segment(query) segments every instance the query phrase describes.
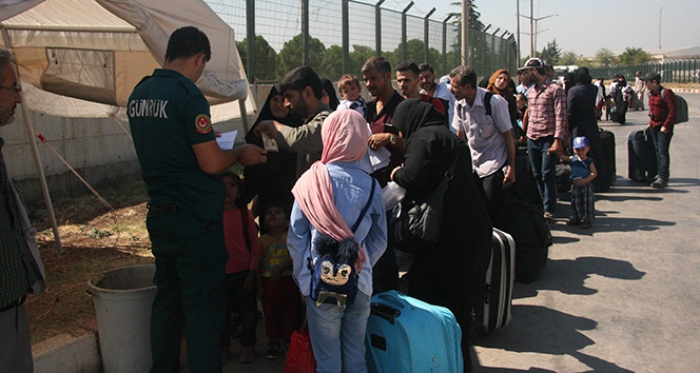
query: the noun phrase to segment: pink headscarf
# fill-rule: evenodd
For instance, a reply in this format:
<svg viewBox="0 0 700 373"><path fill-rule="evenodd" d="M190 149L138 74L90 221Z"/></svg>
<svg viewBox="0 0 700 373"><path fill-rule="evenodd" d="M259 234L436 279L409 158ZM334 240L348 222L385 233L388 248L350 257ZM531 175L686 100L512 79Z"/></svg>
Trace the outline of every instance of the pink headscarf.
<svg viewBox="0 0 700 373"><path fill-rule="evenodd" d="M339 110L329 115L323 123L321 135L324 145L321 160L314 163L309 170L300 177L292 190L294 196L301 209L312 225L320 232L326 234L339 241L355 236L335 206L331 180L326 164L334 162L360 161L366 153L369 131L365 120L356 110ZM362 268L365 258L364 252L361 247L358 253L358 259L355 266L358 273Z"/></svg>

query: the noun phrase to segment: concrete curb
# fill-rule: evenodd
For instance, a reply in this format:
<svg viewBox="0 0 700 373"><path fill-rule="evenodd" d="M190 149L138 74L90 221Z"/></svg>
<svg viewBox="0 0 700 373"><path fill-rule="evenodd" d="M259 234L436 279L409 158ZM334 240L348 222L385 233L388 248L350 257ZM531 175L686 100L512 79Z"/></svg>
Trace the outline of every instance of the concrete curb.
<svg viewBox="0 0 700 373"><path fill-rule="evenodd" d="M100 373L102 370L102 365L97 334L92 333L78 337L58 337L41 345L49 345L45 348L37 347L34 352L34 373Z"/></svg>

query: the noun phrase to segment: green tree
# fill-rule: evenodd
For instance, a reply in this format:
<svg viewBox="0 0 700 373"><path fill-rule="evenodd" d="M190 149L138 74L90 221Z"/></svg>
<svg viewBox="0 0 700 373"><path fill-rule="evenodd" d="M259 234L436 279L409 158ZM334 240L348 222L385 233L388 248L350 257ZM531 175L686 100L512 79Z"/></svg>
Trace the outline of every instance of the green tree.
<svg viewBox="0 0 700 373"><path fill-rule="evenodd" d="M277 74L282 77L288 72L302 65L302 35L298 34L288 41L284 43L284 45L278 56ZM307 65L316 70L321 67L326 48L320 40L316 38L310 37L308 48L309 52Z"/></svg>
<svg viewBox="0 0 700 373"><path fill-rule="evenodd" d="M561 65L576 65L579 59L577 54L575 52L571 51L567 51L562 54L558 64Z"/></svg>
<svg viewBox="0 0 700 373"><path fill-rule="evenodd" d="M610 49L604 48L600 48L595 54L595 59L598 65L606 67L616 64L616 57L614 53Z"/></svg>
<svg viewBox="0 0 700 373"><path fill-rule="evenodd" d="M344 72L343 69L343 50L341 46L337 45L332 45L325 51L322 62L316 71L319 76L325 77L333 81L337 81Z"/></svg>
<svg viewBox="0 0 700 373"><path fill-rule="evenodd" d="M647 62L651 60L652 58L650 54L641 48L627 47L623 53L618 56L618 60L621 65L627 65L642 64Z"/></svg>
<svg viewBox="0 0 700 373"><path fill-rule="evenodd" d="M554 65L558 65L561 58L561 49L558 44L555 38L552 42L548 42L546 47L544 47L542 51L538 57L543 60L549 61Z"/></svg>
<svg viewBox="0 0 700 373"><path fill-rule="evenodd" d="M418 64L425 62L425 45L424 41L417 39L412 39L407 41L407 55L405 59L403 56L403 50L400 44L393 52L384 54L384 57L388 59L392 65L392 69L394 68L404 61L412 61ZM441 61L441 54L436 48L429 48L428 59L430 61Z"/></svg>
<svg viewBox="0 0 700 373"><path fill-rule="evenodd" d="M361 79L361 69L365 62L371 57L375 55L375 50L370 47L361 45L353 45L353 49L350 53L350 71L346 72L357 76Z"/></svg>
<svg viewBox="0 0 700 373"><path fill-rule="evenodd" d="M255 78L259 80L265 80L269 81L274 80L279 80L280 77L276 75L277 57L277 53L269 44L262 35L256 35L255 40L255 61L251 62L255 64ZM239 54L246 68L249 69L247 58L248 56L248 39L246 38L236 44Z"/></svg>

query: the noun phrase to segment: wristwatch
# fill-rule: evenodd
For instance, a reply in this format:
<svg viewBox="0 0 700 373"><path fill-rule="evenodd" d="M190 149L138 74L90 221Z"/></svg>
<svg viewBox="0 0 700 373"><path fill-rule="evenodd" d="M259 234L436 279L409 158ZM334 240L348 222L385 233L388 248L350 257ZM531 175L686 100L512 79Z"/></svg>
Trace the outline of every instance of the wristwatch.
<svg viewBox="0 0 700 373"><path fill-rule="evenodd" d="M392 134L390 137L390 142L392 145L396 144L397 140L397 136L396 136Z"/></svg>

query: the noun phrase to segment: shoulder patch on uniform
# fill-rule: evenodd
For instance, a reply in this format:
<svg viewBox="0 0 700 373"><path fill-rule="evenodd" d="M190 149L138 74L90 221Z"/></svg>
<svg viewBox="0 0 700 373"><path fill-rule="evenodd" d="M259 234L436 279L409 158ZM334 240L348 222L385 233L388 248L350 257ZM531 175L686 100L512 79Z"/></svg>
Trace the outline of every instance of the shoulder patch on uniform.
<svg viewBox="0 0 700 373"><path fill-rule="evenodd" d="M203 134L205 134L211 132L213 128L212 125L209 115L201 114L195 118L195 127L197 132Z"/></svg>

